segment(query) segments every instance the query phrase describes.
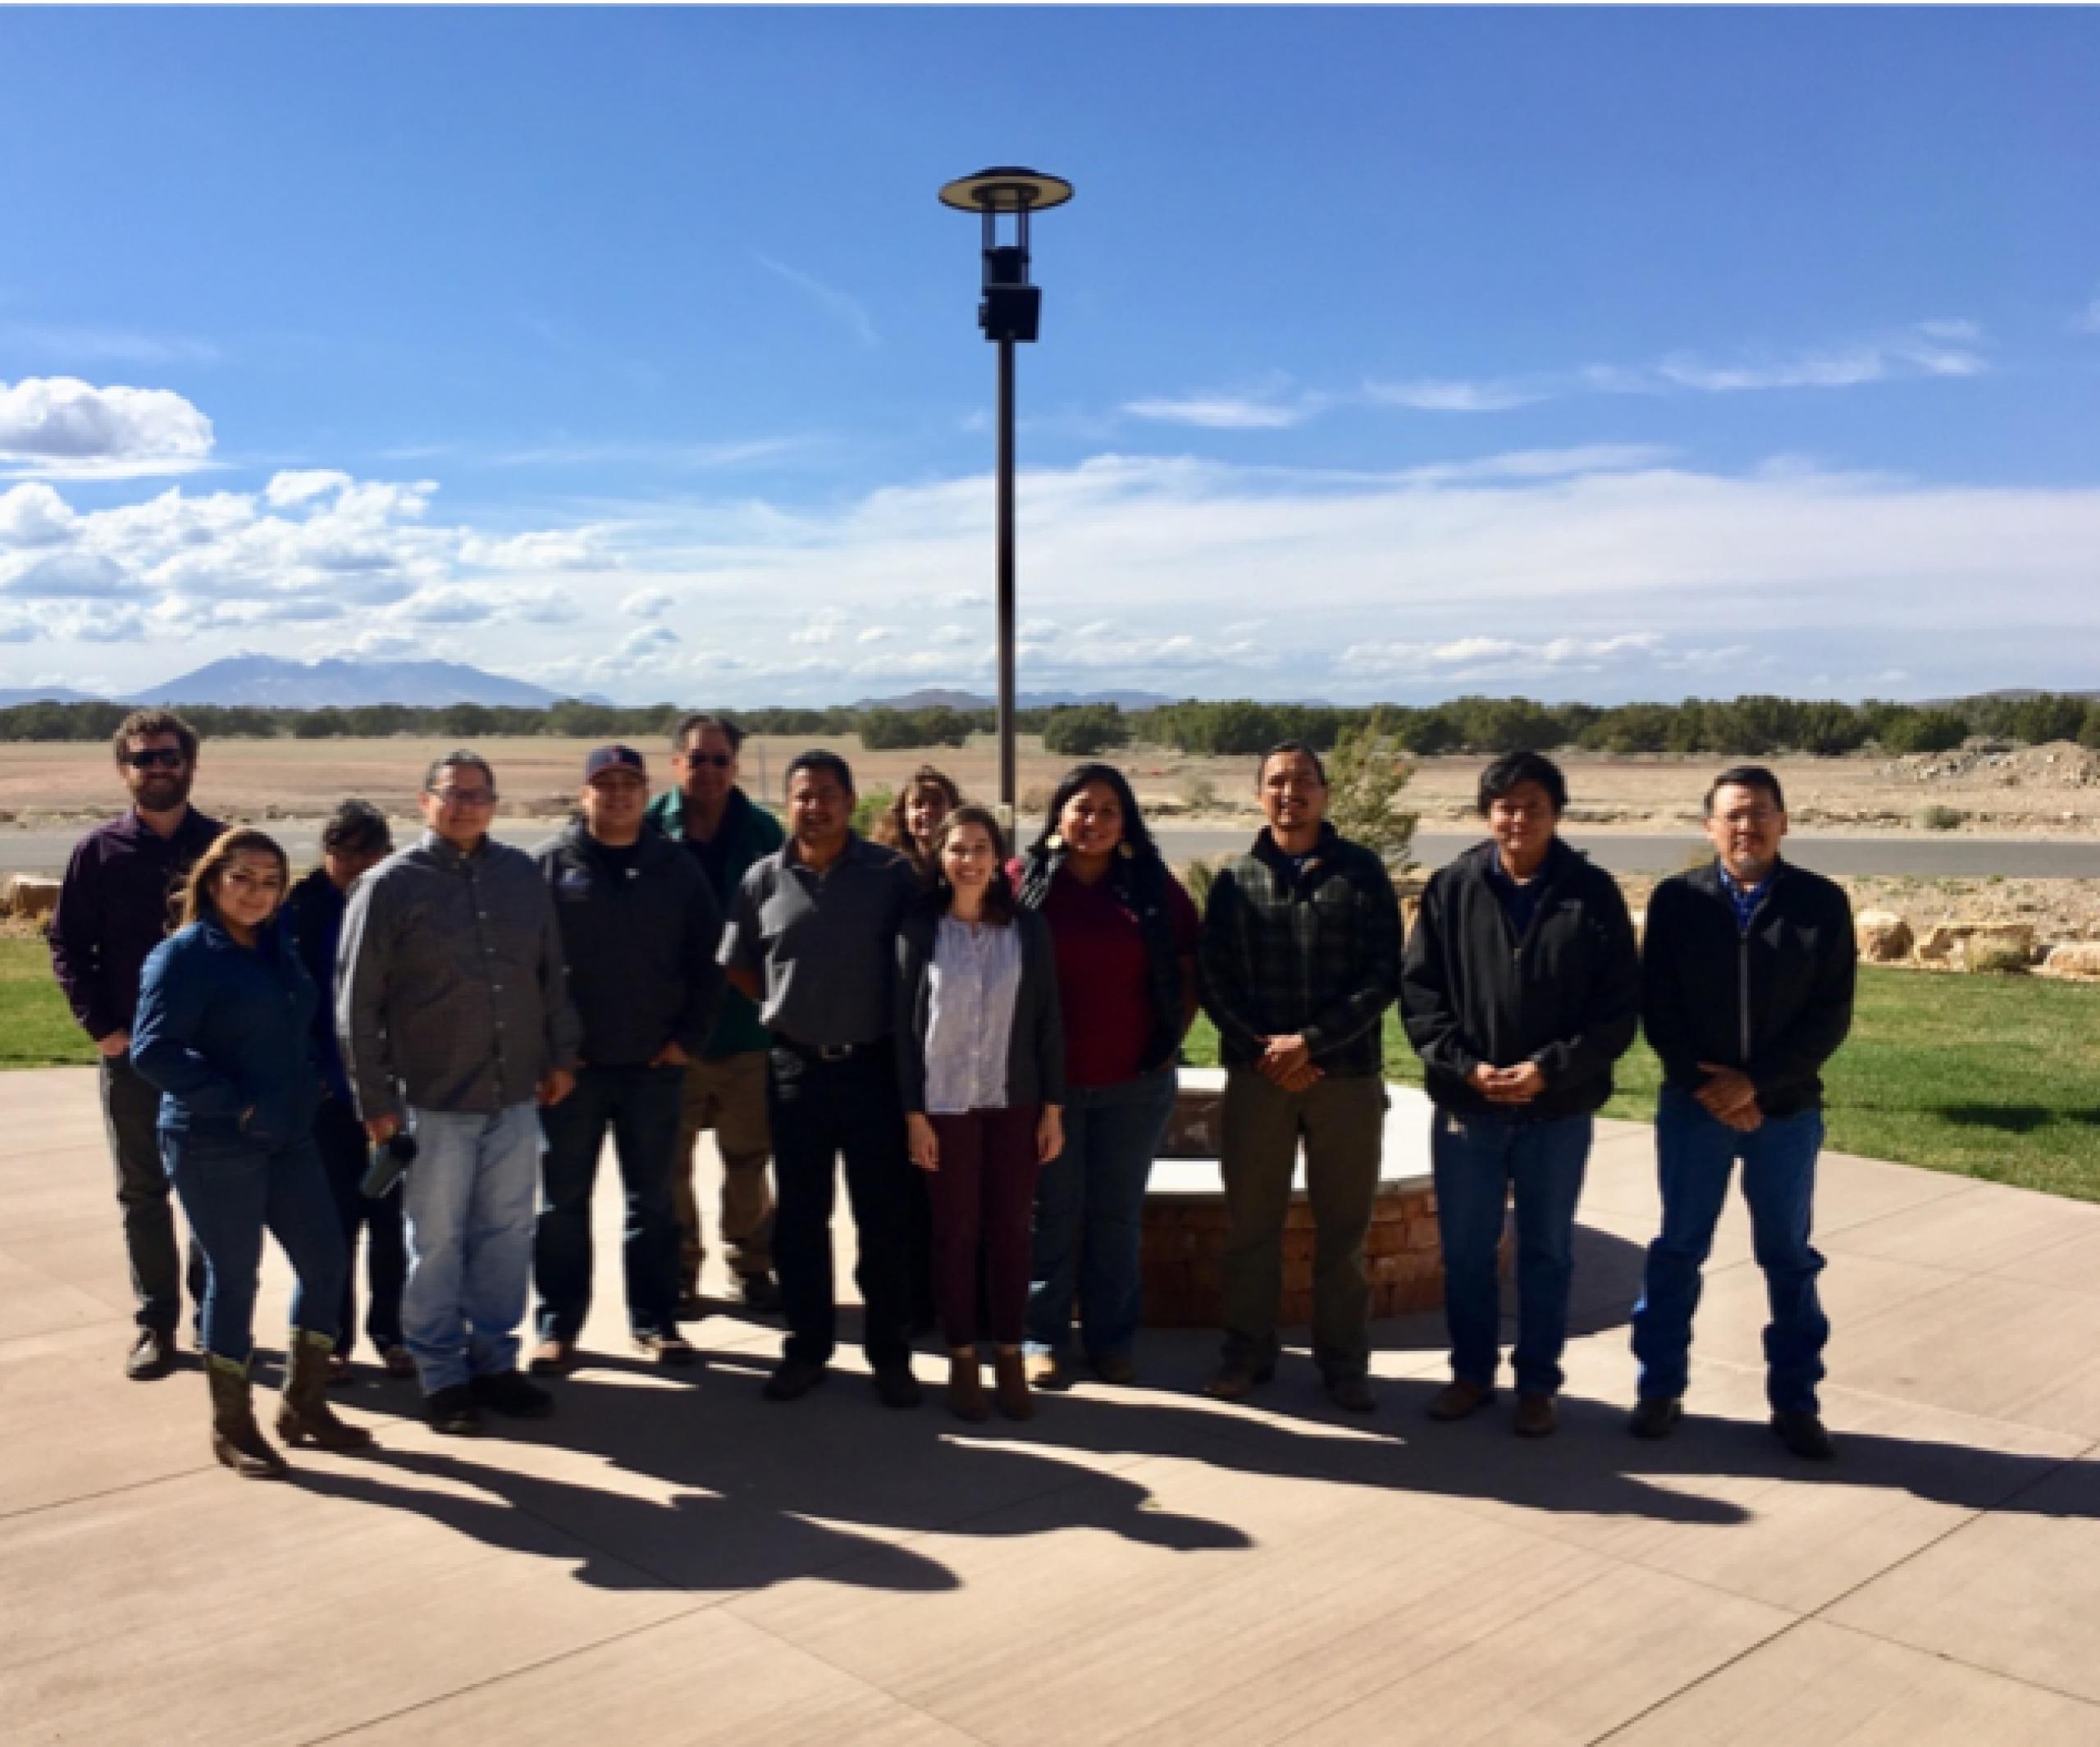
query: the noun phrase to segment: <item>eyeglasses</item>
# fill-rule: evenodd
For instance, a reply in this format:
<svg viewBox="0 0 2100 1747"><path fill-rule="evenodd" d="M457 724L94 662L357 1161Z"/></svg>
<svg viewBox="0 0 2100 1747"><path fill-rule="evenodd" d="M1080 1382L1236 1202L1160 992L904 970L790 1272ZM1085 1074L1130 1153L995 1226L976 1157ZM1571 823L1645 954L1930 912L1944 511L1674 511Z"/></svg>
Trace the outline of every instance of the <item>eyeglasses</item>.
<svg viewBox="0 0 2100 1747"><path fill-rule="evenodd" d="M493 807L500 798L494 790L463 790L450 787L427 791L441 805L470 810Z"/></svg>
<svg viewBox="0 0 2100 1747"><path fill-rule="evenodd" d="M682 755L688 767L705 767L725 770L735 762L733 755L690 752Z"/></svg>
<svg viewBox="0 0 2100 1747"><path fill-rule="evenodd" d="M148 748L125 754L125 761L133 769L141 770L153 769L173 769L180 768L187 762L185 754L178 748Z"/></svg>

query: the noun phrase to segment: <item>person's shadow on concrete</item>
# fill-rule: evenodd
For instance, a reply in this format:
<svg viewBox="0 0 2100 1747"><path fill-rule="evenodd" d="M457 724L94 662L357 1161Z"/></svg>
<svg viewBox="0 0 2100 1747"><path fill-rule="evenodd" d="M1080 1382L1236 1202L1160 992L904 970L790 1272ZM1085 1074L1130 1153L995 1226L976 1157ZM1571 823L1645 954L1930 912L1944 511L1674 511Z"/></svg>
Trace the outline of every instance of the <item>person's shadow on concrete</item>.
<svg viewBox="0 0 2100 1747"><path fill-rule="evenodd" d="M353 1466L299 1469L299 1481L317 1493L424 1515L494 1547L573 1562L578 1581L603 1588L746 1591L806 1576L876 1589L930 1592L956 1588L958 1578L937 1559L898 1543L930 1531L991 1537L1085 1526L1176 1552L1245 1550L1251 1539L1234 1526L1163 1509L1143 1485L1017 1442L953 1443L937 1433L958 1426L933 1400L916 1414L883 1410L864 1378L838 1373L803 1403L778 1407L760 1400L760 1363L747 1352L725 1352L680 1379L632 1361L599 1362L556 1386L557 1416L543 1422L490 1421L492 1435L429 1449L379 1446ZM602 1481L576 1477L575 1457L603 1464Z"/></svg>

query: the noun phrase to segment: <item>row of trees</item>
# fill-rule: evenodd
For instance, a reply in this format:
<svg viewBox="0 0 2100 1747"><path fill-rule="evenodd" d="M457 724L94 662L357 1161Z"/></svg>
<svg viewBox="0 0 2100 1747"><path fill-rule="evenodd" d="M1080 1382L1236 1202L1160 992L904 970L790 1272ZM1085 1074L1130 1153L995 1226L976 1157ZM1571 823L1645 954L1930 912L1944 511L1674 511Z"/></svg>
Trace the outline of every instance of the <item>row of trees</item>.
<svg viewBox="0 0 2100 1747"><path fill-rule="evenodd" d="M2046 693L2025 698L1978 697L1940 706L1799 700L1768 696L1601 707L1582 704L1547 705L1523 698L1465 697L1433 705L1367 708L1189 700L1130 714L1098 703L1020 713L1021 731L1040 733L1051 752L1075 758L1097 755L1137 741L1204 755L1250 755L1283 739L1299 739L1326 753L1346 731L1369 724L1411 757L1574 747L1617 755L1663 754L1754 756L1784 752L1833 757L1868 746L1899 754L1948 750L1974 735L2030 744L2069 739L2100 748L2100 700ZM668 737L686 709L669 703L628 709L570 699L542 709L459 704L433 709L390 705L313 709L184 705L183 714L208 738L430 737L467 741L514 735L655 742ZM748 732L819 739L857 734L870 750L952 747L995 726L993 712L935 706L920 710L771 708L733 712ZM34 702L0 709L0 741L89 741L107 738L127 710L117 704Z"/></svg>

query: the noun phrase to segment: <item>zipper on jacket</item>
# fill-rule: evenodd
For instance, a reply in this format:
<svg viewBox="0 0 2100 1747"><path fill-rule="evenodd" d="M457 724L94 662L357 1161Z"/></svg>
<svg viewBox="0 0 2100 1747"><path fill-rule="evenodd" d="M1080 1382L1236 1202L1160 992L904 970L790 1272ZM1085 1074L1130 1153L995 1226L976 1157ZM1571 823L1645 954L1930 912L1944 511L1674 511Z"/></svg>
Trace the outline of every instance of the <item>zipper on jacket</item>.
<svg viewBox="0 0 2100 1747"><path fill-rule="evenodd" d="M1750 1062L1751 1043L1751 1004L1749 985L1750 964L1748 930L1739 928L1739 1005L1740 1067L1746 1071Z"/></svg>

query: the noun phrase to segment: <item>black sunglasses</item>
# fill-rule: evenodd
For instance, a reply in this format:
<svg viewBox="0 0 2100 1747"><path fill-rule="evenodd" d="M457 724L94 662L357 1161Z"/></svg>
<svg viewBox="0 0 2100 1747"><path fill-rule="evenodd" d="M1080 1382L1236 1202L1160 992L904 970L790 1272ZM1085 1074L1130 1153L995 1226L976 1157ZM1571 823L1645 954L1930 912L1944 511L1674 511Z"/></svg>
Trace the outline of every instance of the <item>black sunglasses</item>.
<svg viewBox="0 0 2100 1747"><path fill-rule="evenodd" d="M717 769L727 769L735 762L733 755L690 752L684 755L685 760L688 766L705 766Z"/></svg>
<svg viewBox="0 0 2100 1747"><path fill-rule="evenodd" d="M156 768L171 769L179 768L187 762L185 754L177 748L149 748L126 753L125 761L133 768L142 770Z"/></svg>

